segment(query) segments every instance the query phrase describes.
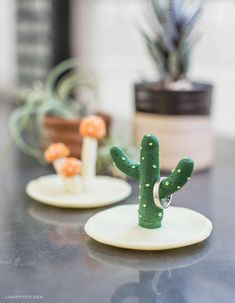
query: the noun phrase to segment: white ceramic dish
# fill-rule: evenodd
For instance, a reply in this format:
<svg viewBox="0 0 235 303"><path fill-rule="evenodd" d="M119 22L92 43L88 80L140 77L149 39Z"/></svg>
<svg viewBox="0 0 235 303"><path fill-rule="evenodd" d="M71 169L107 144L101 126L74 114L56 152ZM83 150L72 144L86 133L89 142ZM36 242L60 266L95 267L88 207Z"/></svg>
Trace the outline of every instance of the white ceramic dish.
<svg viewBox="0 0 235 303"><path fill-rule="evenodd" d="M121 248L137 250L163 250L177 248L191 245L205 240L210 234L212 230L212 224L210 220L201 214L190 209L178 207L171 207L165 210L164 218L162 223L162 227L157 229L148 229L140 227L137 221L138 205L124 205L122 206L117 206L100 212L90 218L85 225L85 231L90 237L101 243Z"/></svg>
<svg viewBox="0 0 235 303"><path fill-rule="evenodd" d="M35 180L30 181L26 188L26 191L29 196L35 200L41 203L57 207L72 208L92 208L106 206L115 203L119 202L127 198L131 193L131 188L129 184L122 180L105 176L97 176L94 181L94 184L92 190L88 192L74 193L65 193L63 185L61 178L57 175L47 175L39 178Z"/></svg>

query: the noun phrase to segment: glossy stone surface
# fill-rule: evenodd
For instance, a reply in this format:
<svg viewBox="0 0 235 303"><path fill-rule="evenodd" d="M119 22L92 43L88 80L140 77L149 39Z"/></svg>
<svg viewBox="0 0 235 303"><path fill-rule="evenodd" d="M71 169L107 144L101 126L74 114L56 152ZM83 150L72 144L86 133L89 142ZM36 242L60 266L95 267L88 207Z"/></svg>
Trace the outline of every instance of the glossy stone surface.
<svg viewBox="0 0 235 303"><path fill-rule="evenodd" d="M171 251L153 252L137 252L113 248L97 243L86 236L83 227L87 219L99 210L74 210L58 209L38 204L26 196L25 187L28 181L49 172L48 168L43 167L17 151L11 145L8 149L9 136L7 132L7 113L1 110L1 152L7 147L5 154L1 153L0 172L0 206L0 302L5 302L5 296L22 295L37 295L43 297L35 302L57 303L64 302L94 303L98 302L107 303L131 302L150 303L160 302L169 303L211 303L229 303L234 302L235 260L235 246L233 233L235 228L235 203L234 199L235 181L235 143L225 140L217 140L215 166L212 170L193 177L183 190L175 194L173 204L177 206L189 207L206 215L212 220L214 227L211 237L206 241L198 245ZM132 183L134 190L132 196L125 203L136 203L137 191L136 183Z"/></svg>

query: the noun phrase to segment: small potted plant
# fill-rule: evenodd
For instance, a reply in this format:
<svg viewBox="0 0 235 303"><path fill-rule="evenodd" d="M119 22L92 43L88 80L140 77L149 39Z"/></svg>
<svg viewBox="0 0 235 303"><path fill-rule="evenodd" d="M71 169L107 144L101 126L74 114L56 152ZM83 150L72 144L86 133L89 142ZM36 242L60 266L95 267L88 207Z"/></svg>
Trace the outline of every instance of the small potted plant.
<svg viewBox="0 0 235 303"><path fill-rule="evenodd" d="M162 159L161 165L163 170L168 170L176 164L178 158L188 155L195 159L195 170L203 170L211 166L213 157L212 150L212 138L210 112L211 108L212 85L203 83L198 83L191 80L187 77L190 64L191 52L198 37L195 27L202 11L201 5L196 7L192 5L191 1L171 0L165 2L157 0L151 0L151 11L152 15L149 19L151 29L150 33L141 29L141 33L144 39L150 55L159 73L160 78L158 82L146 82L135 84L135 105L136 109L135 120L136 139L139 143L145 132L150 131L157 134L161 141ZM167 142L171 142L171 147L170 149Z"/></svg>
<svg viewBox="0 0 235 303"><path fill-rule="evenodd" d="M67 145L71 152L71 156L80 158L82 146L82 138L78 131L82 117L90 113L94 113L102 118L105 122L108 135L111 119L111 117L105 113L97 112L95 103L96 95L96 81L93 75L81 67L76 59L69 59L59 64L50 72L43 87L36 87L29 93L23 103L13 111L10 120L10 130L14 141L23 152L40 160L43 160L43 152L47 146L53 143L61 142Z"/></svg>

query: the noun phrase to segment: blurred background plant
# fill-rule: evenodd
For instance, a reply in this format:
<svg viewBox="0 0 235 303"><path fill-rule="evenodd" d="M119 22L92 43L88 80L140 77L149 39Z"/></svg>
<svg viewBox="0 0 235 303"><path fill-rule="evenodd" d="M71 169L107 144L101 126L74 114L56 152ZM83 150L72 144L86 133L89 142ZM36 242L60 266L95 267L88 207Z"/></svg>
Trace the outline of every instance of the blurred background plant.
<svg viewBox="0 0 235 303"><path fill-rule="evenodd" d="M177 159L189 154L195 161L195 171L201 171L210 168L213 164L213 139L211 114L212 102L213 85L207 82L189 79L188 73L191 62L192 50L199 38L199 25L198 21L202 12L202 8L200 0L169 0L165 1L161 0L146 0L149 5L149 12L147 20L149 31L140 30L141 36L143 37L154 66L158 68L159 79L151 82L147 80L135 84L134 88L135 94L135 104L136 110L134 122L134 126L137 143L141 142L143 135L148 132L157 134L161 143L162 156L161 159L161 168L168 171L177 164ZM194 139L192 143L192 136Z"/></svg>
<svg viewBox="0 0 235 303"><path fill-rule="evenodd" d="M169 89L172 87L172 82L180 82L179 86L187 87L190 84L186 82L188 69L189 69L191 54L193 48L199 37L199 32L195 30L195 26L202 13L202 8L199 3L195 6L192 1L180 0L171 0L167 1L155 0L150 0L152 7L150 16L147 17L148 23L152 33L150 34L145 31L141 30L143 36L150 54L158 70L160 77L162 87Z"/></svg>
<svg viewBox="0 0 235 303"><path fill-rule="evenodd" d="M77 59L68 59L59 64L51 70L44 85L40 83L33 88L23 99L20 95L20 105L12 112L10 120L10 129L13 140L20 149L27 154L36 158L41 161L43 161L42 151L47 144L47 138L44 126L44 121L47 116L59 117L64 119L71 120L78 119L94 110L97 93L97 85L96 80L93 74L83 69L79 65Z"/></svg>

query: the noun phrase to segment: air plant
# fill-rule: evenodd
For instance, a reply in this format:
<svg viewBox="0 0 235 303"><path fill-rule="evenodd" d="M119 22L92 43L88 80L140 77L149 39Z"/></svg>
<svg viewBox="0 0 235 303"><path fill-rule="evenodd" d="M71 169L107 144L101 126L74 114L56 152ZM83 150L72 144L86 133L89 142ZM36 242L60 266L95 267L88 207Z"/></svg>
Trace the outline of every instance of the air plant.
<svg viewBox="0 0 235 303"><path fill-rule="evenodd" d="M186 82L191 83L185 79L187 79L187 73L189 69L190 61L192 50L199 37L198 32L196 32L195 27L201 15L202 9L201 5L199 4L195 7L190 0L170 0L166 1L156 0L150 0L152 8L152 18L148 15L148 21L152 35L141 29L141 33L146 43L149 52L160 74L160 78L161 88L174 89L174 84L181 81L184 87Z"/></svg>
<svg viewBox="0 0 235 303"><path fill-rule="evenodd" d="M43 161L43 151L46 140L44 132L43 122L46 115L50 115L68 119L78 119L88 112L87 108L90 104L91 95L96 96L96 81L93 75L80 67L76 59L70 59L65 61L64 61L51 70L45 82L44 86L35 88L29 93L22 105L17 108L12 114L10 118L10 129L13 140L20 149L27 154L36 158L41 161ZM81 95L76 98L73 96L77 93ZM88 91L88 94L84 95L84 91ZM33 131L33 136L30 137Z"/></svg>

